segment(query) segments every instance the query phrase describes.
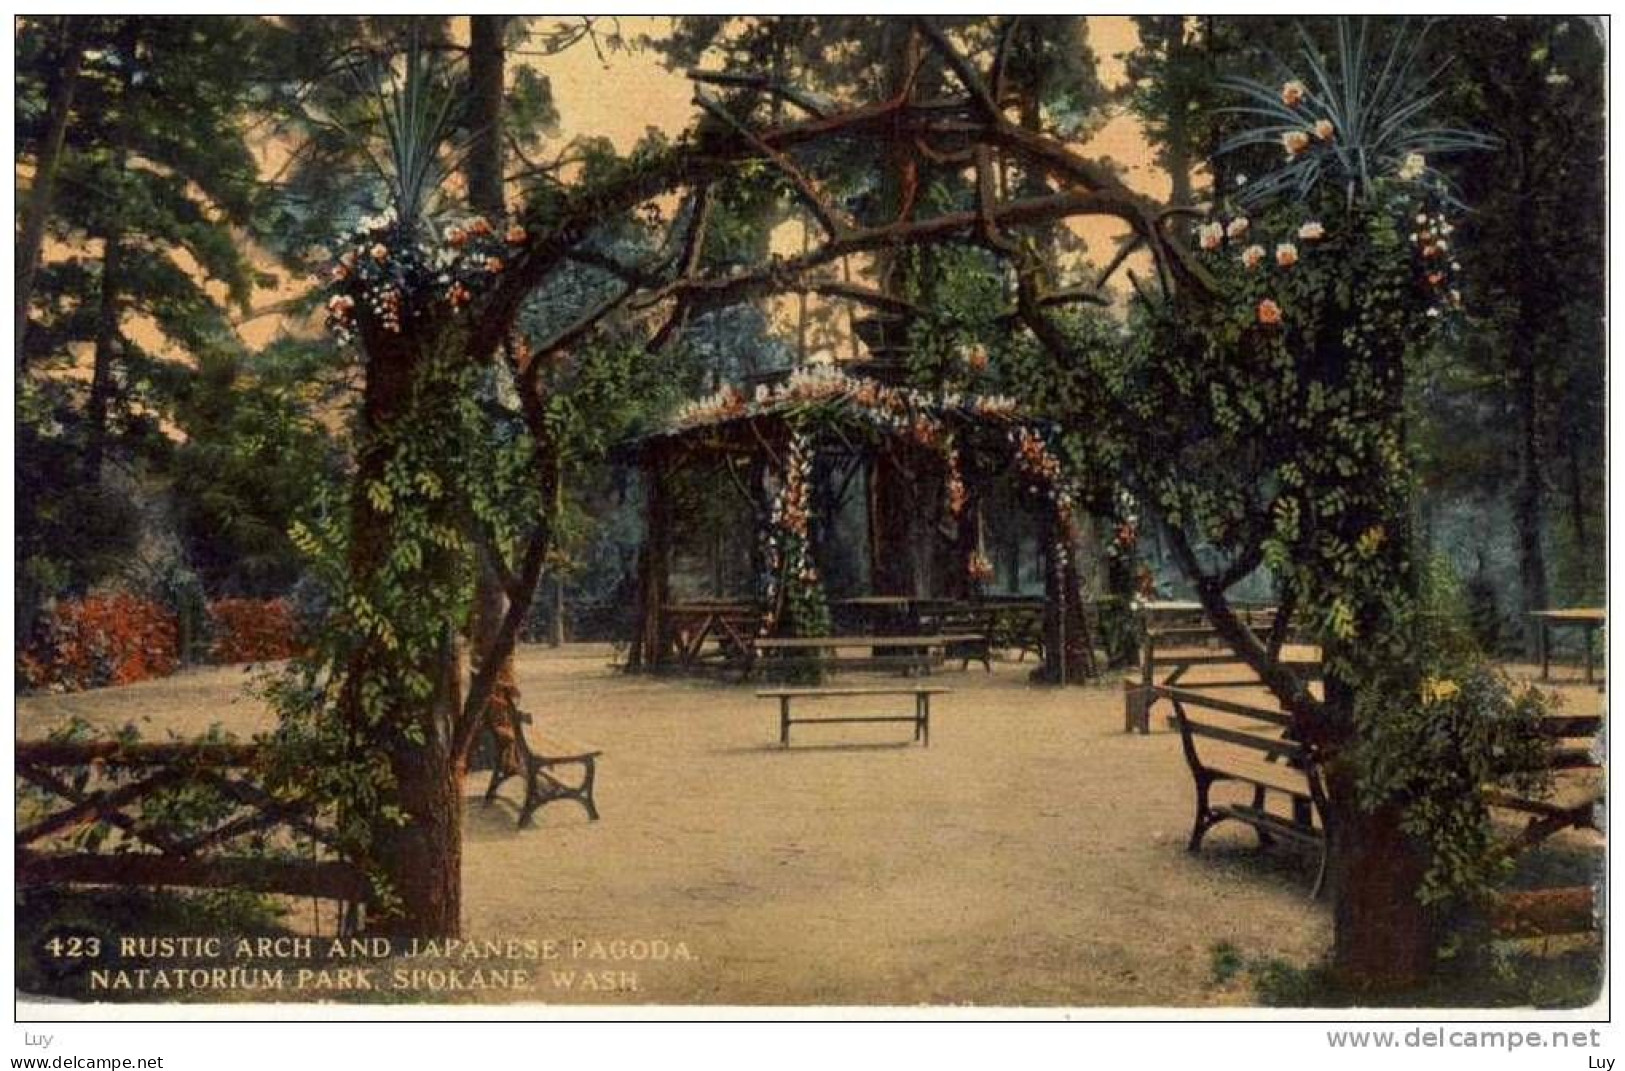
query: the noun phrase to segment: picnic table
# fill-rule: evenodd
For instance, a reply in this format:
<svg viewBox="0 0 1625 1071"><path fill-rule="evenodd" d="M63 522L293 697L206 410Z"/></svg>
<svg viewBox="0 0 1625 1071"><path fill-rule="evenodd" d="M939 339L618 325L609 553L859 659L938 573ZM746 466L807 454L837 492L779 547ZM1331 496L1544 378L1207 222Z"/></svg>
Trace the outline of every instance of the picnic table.
<svg viewBox="0 0 1625 1071"><path fill-rule="evenodd" d="M727 600L692 600L686 602L669 604L664 608L678 665L686 669L710 661L736 663L747 655L750 640L760 624L761 614L751 603ZM715 645L707 651L707 643Z"/></svg>
<svg viewBox="0 0 1625 1071"><path fill-rule="evenodd" d="M1601 608L1572 608L1535 611L1529 615L1538 624L1538 644L1541 667L1540 680L1550 680L1550 630L1557 628L1578 628L1584 631L1583 644L1585 655L1585 682L1594 683L1592 639L1594 632L1606 625L1606 610Z"/></svg>
<svg viewBox="0 0 1625 1071"><path fill-rule="evenodd" d="M949 635L856 635L812 637L758 638L753 641L751 667L775 665L781 666L808 665L818 669L855 668L899 668L906 672L928 672L933 665L945 660L948 647L981 640L983 636L959 634ZM862 654L841 653L857 651Z"/></svg>

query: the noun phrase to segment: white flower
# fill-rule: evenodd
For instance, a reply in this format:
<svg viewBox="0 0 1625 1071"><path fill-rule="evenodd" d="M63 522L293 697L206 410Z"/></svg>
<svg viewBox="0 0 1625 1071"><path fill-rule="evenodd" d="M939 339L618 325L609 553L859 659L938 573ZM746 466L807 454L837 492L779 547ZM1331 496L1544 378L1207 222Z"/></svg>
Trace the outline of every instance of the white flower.
<svg viewBox="0 0 1625 1071"><path fill-rule="evenodd" d="M1198 230L1198 237L1201 248L1208 251L1216 250L1221 246L1224 238L1224 229L1221 224L1214 222L1201 226Z"/></svg>
<svg viewBox="0 0 1625 1071"><path fill-rule="evenodd" d="M1234 219L1229 223L1226 229L1226 236L1233 241L1238 241L1247 234L1250 224L1248 217L1242 216Z"/></svg>
<svg viewBox="0 0 1625 1071"><path fill-rule="evenodd" d="M1290 268L1298 262L1298 249L1293 243L1282 243L1277 245L1275 252L1275 258L1278 265L1284 268Z"/></svg>
<svg viewBox="0 0 1625 1071"><path fill-rule="evenodd" d="M1300 226L1297 232L1298 239L1306 241L1318 241L1323 239L1325 235L1324 226L1318 221L1309 221Z"/></svg>
<svg viewBox="0 0 1625 1071"><path fill-rule="evenodd" d="M1249 269L1255 269L1264 259L1266 252L1263 246L1255 244L1247 248L1241 255L1241 259L1245 267Z"/></svg>
<svg viewBox="0 0 1625 1071"><path fill-rule="evenodd" d="M1307 91L1303 83L1297 80L1292 80L1285 83L1281 89L1281 100L1287 107L1296 107L1306 95Z"/></svg>
<svg viewBox="0 0 1625 1071"><path fill-rule="evenodd" d="M1310 135L1307 131L1299 130L1286 131L1281 136L1281 142L1288 158L1294 158L1302 154L1309 148L1311 141Z"/></svg>
<svg viewBox="0 0 1625 1071"><path fill-rule="evenodd" d="M1428 165L1426 159L1422 154L1413 152L1406 155L1398 171L1398 177L1405 181L1414 181L1422 177Z"/></svg>
<svg viewBox="0 0 1625 1071"><path fill-rule="evenodd" d="M1328 119L1323 118L1317 121L1314 126L1315 136L1323 141L1329 141L1333 140L1335 133L1335 125Z"/></svg>

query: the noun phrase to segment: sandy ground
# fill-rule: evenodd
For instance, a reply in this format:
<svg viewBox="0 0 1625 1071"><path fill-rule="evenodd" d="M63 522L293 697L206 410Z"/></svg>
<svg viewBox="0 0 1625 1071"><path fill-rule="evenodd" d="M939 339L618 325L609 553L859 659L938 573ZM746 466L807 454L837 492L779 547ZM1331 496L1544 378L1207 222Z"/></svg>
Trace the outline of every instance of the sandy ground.
<svg viewBox="0 0 1625 1071"><path fill-rule="evenodd" d="M1312 867L1288 848L1260 852L1249 830L1219 826L1198 857L1185 853L1193 793L1176 736L1158 715L1147 738L1123 734L1120 680L1064 690L1026 686L1027 666L1009 663L933 678L954 689L934 706L930 748L909 744L906 725L797 726L790 749L777 746L775 706L746 687L705 681L624 676L611 669L607 646L523 649L517 662L525 706L552 732L601 747L597 823L570 802L545 807L534 830L514 828L516 781L503 790L510 802L483 807L484 774L470 777L464 866L465 932L472 938L554 940L572 967L633 972L636 991L583 993L551 983L521 999L588 1002L774 1004L1224 1005L1250 999L1244 982L1214 983L1210 950L1225 941L1249 959L1277 957L1301 966L1322 955L1331 936L1327 907L1308 898ZM112 728L134 720L148 738L197 733L216 720L242 736L269 726L269 714L242 693L242 669L205 669L121 689L20 700L19 733L33 739L72 715ZM613 960L617 940L687 950L687 960ZM1572 710L1596 709L1598 692L1574 682L1564 687Z"/></svg>

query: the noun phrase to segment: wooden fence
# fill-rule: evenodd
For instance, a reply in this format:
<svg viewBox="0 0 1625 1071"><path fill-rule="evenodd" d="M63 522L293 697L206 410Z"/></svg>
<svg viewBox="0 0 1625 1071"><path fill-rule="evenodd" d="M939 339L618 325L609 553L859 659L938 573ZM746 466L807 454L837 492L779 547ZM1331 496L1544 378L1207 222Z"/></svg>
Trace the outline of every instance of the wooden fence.
<svg viewBox="0 0 1625 1071"><path fill-rule="evenodd" d="M133 743L99 742L19 742L15 775L32 788L29 808L19 807L16 845L17 885L159 886L225 888L337 900L345 928L355 927L368 887L361 870L339 858L333 834L310 803L276 798L253 778L262 756L260 745L219 743ZM183 822L172 816L177 796L188 793L208 802Z"/></svg>

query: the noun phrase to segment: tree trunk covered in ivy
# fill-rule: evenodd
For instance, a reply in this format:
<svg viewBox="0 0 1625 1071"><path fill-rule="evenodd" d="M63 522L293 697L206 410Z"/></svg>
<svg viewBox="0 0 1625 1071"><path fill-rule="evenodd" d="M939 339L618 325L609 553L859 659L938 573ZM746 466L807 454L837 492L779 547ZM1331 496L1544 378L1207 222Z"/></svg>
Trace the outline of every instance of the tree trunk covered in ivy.
<svg viewBox="0 0 1625 1071"><path fill-rule="evenodd" d="M384 879L390 900L380 906L379 931L399 935L447 937L460 934L462 771L454 740L461 695L461 669L454 640L460 625L447 594L459 583L458 552L425 540L402 521L402 502L377 489L396 486L398 471L414 472L423 462L411 452L446 427L426 428L423 420L452 422L451 406L423 367L432 358L421 341L372 334L368 339L357 466L353 485L349 571L353 614L360 620L360 637L345 669L342 708L356 748L383 752L393 781L392 803L400 814L373 813L373 837L365 864ZM461 528L453 495L418 503L424 513L411 519L413 529L434 525L447 532ZM416 568L403 564L402 543L410 538L419 550ZM401 600L422 594L414 609L401 613ZM415 679L427 685L415 694L406 682ZM371 625L380 618L392 632L387 635Z"/></svg>
<svg viewBox="0 0 1625 1071"><path fill-rule="evenodd" d="M1333 970L1341 983L1375 993L1404 990L1421 982L1434 970L1439 934L1435 914L1417 897L1430 861L1425 847L1402 829L1403 807L1390 801L1372 809L1364 805L1353 759L1353 691L1341 682L1328 678L1326 722L1336 728L1324 751L1330 756L1326 764L1328 851L1328 881L1334 913Z"/></svg>

